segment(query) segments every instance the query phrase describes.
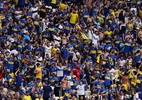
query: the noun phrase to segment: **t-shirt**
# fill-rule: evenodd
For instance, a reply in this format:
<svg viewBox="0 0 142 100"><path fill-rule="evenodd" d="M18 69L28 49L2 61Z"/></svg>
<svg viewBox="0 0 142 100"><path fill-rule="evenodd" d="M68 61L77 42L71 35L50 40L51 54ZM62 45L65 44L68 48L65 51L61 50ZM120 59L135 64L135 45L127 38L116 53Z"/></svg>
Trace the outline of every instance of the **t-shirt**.
<svg viewBox="0 0 142 100"><path fill-rule="evenodd" d="M49 86L43 86L43 92L44 90L43 97L44 98L46 98L50 97L50 92L52 92L52 88Z"/></svg>
<svg viewBox="0 0 142 100"><path fill-rule="evenodd" d="M57 0L51 0L52 5L53 4L56 4L57 2Z"/></svg>
<svg viewBox="0 0 142 100"><path fill-rule="evenodd" d="M78 95L85 95L85 85L84 84L82 85L78 85L77 87L78 91Z"/></svg>
<svg viewBox="0 0 142 100"><path fill-rule="evenodd" d="M59 5L61 10L64 11L64 9L68 7L69 6L61 2L60 5Z"/></svg>
<svg viewBox="0 0 142 100"><path fill-rule="evenodd" d="M37 78L41 79L42 77L42 68L41 67L37 67L36 70L36 71L40 71L37 73L36 74L36 78Z"/></svg>
<svg viewBox="0 0 142 100"><path fill-rule="evenodd" d="M37 98L34 100L45 100L42 98Z"/></svg>
<svg viewBox="0 0 142 100"><path fill-rule="evenodd" d="M23 100L32 100L30 95L28 96L24 95Z"/></svg>
<svg viewBox="0 0 142 100"><path fill-rule="evenodd" d="M74 69L73 72L76 76L79 81L80 79L80 70Z"/></svg>
<svg viewBox="0 0 142 100"><path fill-rule="evenodd" d="M71 13L70 16L70 23L72 24L76 24L78 16L78 14L76 13Z"/></svg>
<svg viewBox="0 0 142 100"><path fill-rule="evenodd" d="M109 36L110 38L112 35L112 31L106 31L104 34Z"/></svg>

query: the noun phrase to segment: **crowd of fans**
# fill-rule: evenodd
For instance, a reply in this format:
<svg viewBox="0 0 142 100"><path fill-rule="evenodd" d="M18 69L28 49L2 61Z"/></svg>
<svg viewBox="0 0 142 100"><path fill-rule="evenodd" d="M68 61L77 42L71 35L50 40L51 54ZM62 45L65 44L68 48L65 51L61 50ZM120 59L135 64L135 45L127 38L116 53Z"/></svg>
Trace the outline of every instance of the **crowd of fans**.
<svg viewBox="0 0 142 100"><path fill-rule="evenodd" d="M56 100L57 95L59 100L142 100L142 27L142 0L138 0L130 5L124 0L0 0L0 100Z"/></svg>

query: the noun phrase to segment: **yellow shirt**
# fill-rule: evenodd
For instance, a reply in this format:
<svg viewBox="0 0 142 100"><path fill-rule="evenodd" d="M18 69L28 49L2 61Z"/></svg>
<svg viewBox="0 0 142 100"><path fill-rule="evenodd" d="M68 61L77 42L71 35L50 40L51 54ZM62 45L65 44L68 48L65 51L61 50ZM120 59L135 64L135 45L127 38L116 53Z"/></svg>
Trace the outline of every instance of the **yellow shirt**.
<svg viewBox="0 0 142 100"><path fill-rule="evenodd" d="M130 30L134 29L133 28L133 24L129 24L127 25Z"/></svg>
<svg viewBox="0 0 142 100"><path fill-rule="evenodd" d="M142 75L142 71L138 70L138 72L141 76Z"/></svg>
<svg viewBox="0 0 142 100"><path fill-rule="evenodd" d="M78 18L78 14L76 13L70 13L70 23L72 24L76 24Z"/></svg>
<svg viewBox="0 0 142 100"><path fill-rule="evenodd" d="M110 13L114 16L115 16L115 12L113 11Z"/></svg>
<svg viewBox="0 0 142 100"><path fill-rule="evenodd" d="M68 7L68 5L61 2L59 6L61 11L65 11L63 10Z"/></svg>
<svg viewBox="0 0 142 100"><path fill-rule="evenodd" d="M101 24L104 23L104 16L97 16L98 23L99 21Z"/></svg>
<svg viewBox="0 0 142 100"><path fill-rule="evenodd" d="M112 31L107 31L105 32L104 33L104 34L109 36L110 38L112 35Z"/></svg>
<svg viewBox="0 0 142 100"><path fill-rule="evenodd" d="M137 82L137 76L135 76L137 75L133 76L131 83L132 84L135 86Z"/></svg>
<svg viewBox="0 0 142 100"><path fill-rule="evenodd" d="M5 17L1 15L0 16L0 29L2 29L2 19L6 18Z"/></svg>
<svg viewBox="0 0 142 100"><path fill-rule="evenodd" d="M24 95L23 100L32 100L30 95L28 96Z"/></svg>
<svg viewBox="0 0 142 100"><path fill-rule="evenodd" d="M139 16L142 17L142 10L139 10Z"/></svg>
<svg viewBox="0 0 142 100"><path fill-rule="evenodd" d="M54 54L58 51L56 50L61 50L58 48L52 48L51 52L53 53L51 54Z"/></svg>
<svg viewBox="0 0 142 100"><path fill-rule="evenodd" d="M34 100L45 100L42 98L37 98Z"/></svg>
<svg viewBox="0 0 142 100"><path fill-rule="evenodd" d="M51 0L52 5L53 4L56 4L57 2L57 0Z"/></svg>
<svg viewBox="0 0 142 100"><path fill-rule="evenodd" d="M15 0L15 3L18 4L18 0Z"/></svg>
<svg viewBox="0 0 142 100"><path fill-rule="evenodd" d="M38 87L42 87L42 82L39 82L38 85Z"/></svg>
<svg viewBox="0 0 142 100"><path fill-rule="evenodd" d="M41 79L42 77L42 68L41 67L37 67L35 70L40 72L36 73L36 78L37 78Z"/></svg>

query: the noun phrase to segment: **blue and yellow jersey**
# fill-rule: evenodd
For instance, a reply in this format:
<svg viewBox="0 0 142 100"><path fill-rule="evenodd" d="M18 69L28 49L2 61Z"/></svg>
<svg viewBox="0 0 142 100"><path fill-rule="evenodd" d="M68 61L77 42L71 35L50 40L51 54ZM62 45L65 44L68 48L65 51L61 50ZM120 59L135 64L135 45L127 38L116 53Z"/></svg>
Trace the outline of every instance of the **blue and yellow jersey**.
<svg viewBox="0 0 142 100"><path fill-rule="evenodd" d="M88 12L84 12L82 15L82 17L85 23L86 23L88 18L89 18L89 13Z"/></svg>
<svg viewBox="0 0 142 100"><path fill-rule="evenodd" d="M114 66L115 63L113 58L110 56L107 57L108 61L108 66Z"/></svg>
<svg viewBox="0 0 142 100"><path fill-rule="evenodd" d="M46 8L40 8L40 11L46 13Z"/></svg>
<svg viewBox="0 0 142 100"><path fill-rule="evenodd" d="M125 42L124 45L125 46L124 51L126 52L130 52L132 44L130 43L132 42Z"/></svg>
<svg viewBox="0 0 142 100"><path fill-rule="evenodd" d="M2 20L6 19L5 18L5 16L1 15L0 16L0 29L2 29Z"/></svg>
<svg viewBox="0 0 142 100"><path fill-rule="evenodd" d="M137 81L136 79L137 84L140 84L142 81L142 77L137 77Z"/></svg>
<svg viewBox="0 0 142 100"><path fill-rule="evenodd" d="M51 83L52 84L54 85L56 80L56 78L50 77L49 80Z"/></svg>
<svg viewBox="0 0 142 100"><path fill-rule="evenodd" d="M96 48L95 47L91 47L90 51L92 55L93 54L96 54L97 52Z"/></svg>
<svg viewBox="0 0 142 100"><path fill-rule="evenodd" d="M135 59L136 63L139 63L141 60L141 54L140 53L136 53L135 55Z"/></svg>
<svg viewBox="0 0 142 100"><path fill-rule="evenodd" d="M14 66L14 60L9 58L7 60L7 69L9 69L13 70Z"/></svg>
<svg viewBox="0 0 142 100"><path fill-rule="evenodd" d="M110 74L104 74L105 80L105 85L109 85L110 86L111 85L111 81L112 77Z"/></svg>
<svg viewBox="0 0 142 100"><path fill-rule="evenodd" d="M134 52L132 53L136 53L140 48L140 46L136 47L134 47L132 51Z"/></svg>
<svg viewBox="0 0 142 100"><path fill-rule="evenodd" d="M17 32L19 28L19 26L17 25L15 26L13 26L12 29L13 32Z"/></svg>
<svg viewBox="0 0 142 100"><path fill-rule="evenodd" d="M66 89L64 93L64 98L68 99L71 98L72 91L71 93L71 91Z"/></svg>
<svg viewBox="0 0 142 100"><path fill-rule="evenodd" d="M33 73L35 69L35 63L30 63L32 64L28 64L27 67L30 68L30 73Z"/></svg>
<svg viewBox="0 0 142 100"><path fill-rule="evenodd" d="M50 25L49 23L48 28L49 33L53 33L55 30L54 25Z"/></svg>
<svg viewBox="0 0 142 100"><path fill-rule="evenodd" d="M93 92L93 96L96 97L98 96L98 92L96 88L96 91Z"/></svg>
<svg viewBox="0 0 142 100"><path fill-rule="evenodd" d="M96 71L96 76L99 77L101 76L101 74L99 70Z"/></svg>
<svg viewBox="0 0 142 100"><path fill-rule="evenodd" d="M65 11L61 13L61 16L66 18L68 21L69 17L69 12L67 11Z"/></svg>
<svg viewBox="0 0 142 100"><path fill-rule="evenodd" d="M42 47L39 47L35 49L35 52L38 53L42 53L43 51Z"/></svg>
<svg viewBox="0 0 142 100"><path fill-rule="evenodd" d="M13 17L11 13L7 14L6 13L6 18L12 18Z"/></svg>
<svg viewBox="0 0 142 100"><path fill-rule="evenodd" d="M64 24L64 32L67 34L71 33L70 32L71 26L72 28L71 24L67 23L69 24L65 23Z"/></svg>
<svg viewBox="0 0 142 100"><path fill-rule="evenodd" d="M36 28L33 32L32 30L32 33L34 36L38 34L37 33Z"/></svg>
<svg viewBox="0 0 142 100"><path fill-rule="evenodd" d="M110 37L106 37L104 41L106 42L104 43L111 44L112 42L112 38Z"/></svg>
<svg viewBox="0 0 142 100"><path fill-rule="evenodd" d="M97 89L100 90L101 90L104 85L102 82L98 82L97 85Z"/></svg>
<svg viewBox="0 0 142 100"><path fill-rule="evenodd" d="M20 22L20 26L23 30L25 27L26 20L25 19L21 19Z"/></svg>
<svg viewBox="0 0 142 100"><path fill-rule="evenodd" d="M18 44L17 46L17 50L20 51L24 50L23 49L23 45L22 44Z"/></svg>
<svg viewBox="0 0 142 100"><path fill-rule="evenodd" d="M73 45L70 44L68 45L67 46L68 51L73 51L74 49Z"/></svg>
<svg viewBox="0 0 142 100"><path fill-rule="evenodd" d="M109 53L111 51L112 47L112 45L111 44L107 44L105 47L105 51L106 49Z"/></svg>
<svg viewBox="0 0 142 100"><path fill-rule="evenodd" d="M34 25L37 27L39 27L39 20L37 19L34 20Z"/></svg>
<svg viewBox="0 0 142 100"><path fill-rule="evenodd" d="M13 73L9 73L7 76L7 80L10 82L12 82L12 81L14 77L14 73L12 72Z"/></svg>
<svg viewBox="0 0 142 100"><path fill-rule="evenodd" d="M116 37L115 42L115 44L118 48L120 45L121 41L121 37Z"/></svg>
<svg viewBox="0 0 142 100"><path fill-rule="evenodd" d="M105 47L105 44L101 44L98 48L97 50L97 54L101 54Z"/></svg>
<svg viewBox="0 0 142 100"><path fill-rule="evenodd" d="M31 13L27 13L26 16L26 18L31 18L32 16L32 14Z"/></svg>

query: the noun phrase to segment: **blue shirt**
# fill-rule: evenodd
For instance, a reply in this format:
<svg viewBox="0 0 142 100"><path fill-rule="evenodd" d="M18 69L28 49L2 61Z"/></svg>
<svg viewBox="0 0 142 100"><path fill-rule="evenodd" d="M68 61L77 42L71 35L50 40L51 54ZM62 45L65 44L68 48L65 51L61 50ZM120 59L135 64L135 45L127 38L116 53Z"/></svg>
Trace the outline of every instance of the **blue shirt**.
<svg viewBox="0 0 142 100"><path fill-rule="evenodd" d="M127 42L127 40L124 45L125 45L124 51L126 52L130 52L131 50L131 42Z"/></svg>
<svg viewBox="0 0 142 100"><path fill-rule="evenodd" d="M21 86L22 82L22 77L20 76L16 76L16 84L17 86Z"/></svg>
<svg viewBox="0 0 142 100"><path fill-rule="evenodd" d="M25 0L18 0L18 5L23 6L24 6L25 2Z"/></svg>
<svg viewBox="0 0 142 100"><path fill-rule="evenodd" d="M57 67L50 67L50 72L53 73L51 72L56 72L57 71Z"/></svg>
<svg viewBox="0 0 142 100"><path fill-rule="evenodd" d="M67 59L68 55L68 50L66 48L62 48L61 50L61 54L63 59Z"/></svg>
<svg viewBox="0 0 142 100"><path fill-rule="evenodd" d="M110 52L112 48L112 45L111 44L107 44L105 47L105 49L108 51L106 52Z"/></svg>
<svg viewBox="0 0 142 100"><path fill-rule="evenodd" d="M26 35L24 35L24 40L26 41L30 41L30 36Z"/></svg>
<svg viewBox="0 0 142 100"><path fill-rule="evenodd" d="M135 59L136 63L139 63L141 61L141 57L140 53L139 53L135 55Z"/></svg>

